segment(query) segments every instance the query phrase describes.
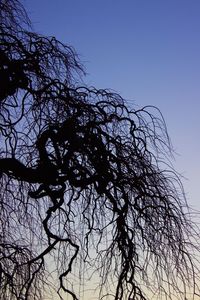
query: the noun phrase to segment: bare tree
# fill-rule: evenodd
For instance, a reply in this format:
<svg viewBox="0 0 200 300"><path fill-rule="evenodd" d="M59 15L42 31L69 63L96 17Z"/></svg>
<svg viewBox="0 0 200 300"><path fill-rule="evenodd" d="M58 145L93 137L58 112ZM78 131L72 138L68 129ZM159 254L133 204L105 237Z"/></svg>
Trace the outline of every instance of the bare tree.
<svg viewBox="0 0 200 300"><path fill-rule="evenodd" d="M73 49L50 37L41 36L31 31L30 23L23 6L16 0L0 0L0 170L1 174L0 197L0 299L40 299L54 289L62 300L68 295L74 300L83 297L81 285L87 286L87 279L92 278L98 279L97 290L99 299L147 299L153 295L159 299L186 298L188 294L198 295L198 278L196 254L199 249L195 227L191 220L192 216L185 199L180 178L170 165L171 147L162 115L155 107L147 107L131 109L119 95L107 91L79 86L78 82L83 70Z"/></svg>

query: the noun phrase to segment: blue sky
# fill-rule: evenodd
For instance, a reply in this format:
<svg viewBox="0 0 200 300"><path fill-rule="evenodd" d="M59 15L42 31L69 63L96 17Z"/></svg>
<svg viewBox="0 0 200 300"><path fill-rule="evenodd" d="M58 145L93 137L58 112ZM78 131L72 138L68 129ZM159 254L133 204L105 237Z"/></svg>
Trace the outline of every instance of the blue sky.
<svg viewBox="0 0 200 300"><path fill-rule="evenodd" d="M163 112L174 148L178 154L174 163L177 170L188 179L183 181L190 206L200 209L200 198L199 194L200 176L200 56L200 0L194 0L72 0L23 0L33 22L34 29L42 34L55 36L62 41L73 46L78 53L87 71L85 82L98 88L110 88L119 93L133 105L143 106L149 104L157 106Z"/></svg>

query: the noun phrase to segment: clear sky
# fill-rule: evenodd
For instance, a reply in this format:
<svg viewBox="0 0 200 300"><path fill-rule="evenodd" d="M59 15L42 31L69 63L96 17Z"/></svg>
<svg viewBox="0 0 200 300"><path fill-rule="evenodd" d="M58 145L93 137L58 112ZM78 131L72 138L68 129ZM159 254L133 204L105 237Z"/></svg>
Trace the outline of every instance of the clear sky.
<svg viewBox="0 0 200 300"><path fill-rule="evenodd" d="M189 204L200 211L200 195L199 191L200 183L200 0L23 0L33 22L35 30L45 35L52 35L74 47L78 53L87 71L85 82L98 88L110 88L119 93L131 103L141 106L149 104L157 106L162 112L165 118L173 145L177 153L174 164L177 170L187 178L183 182Z"/></svg>
<svg viewBox="0 0 200 300"><path fill-rule="evenodd" d="M74 46L85 66L87 73L85 82L98 88L110 88L119 93L125 98L140 106L149 104L156 105L162 112L165 118L174 148L178 154L175 163L176 169L187 178L184 183L189 204L200 209L200 198L199 194L200 178L200 92L200 0L86 0L23 0L33 22L35 30L43 34L56 36L60 40Z"/></svg>

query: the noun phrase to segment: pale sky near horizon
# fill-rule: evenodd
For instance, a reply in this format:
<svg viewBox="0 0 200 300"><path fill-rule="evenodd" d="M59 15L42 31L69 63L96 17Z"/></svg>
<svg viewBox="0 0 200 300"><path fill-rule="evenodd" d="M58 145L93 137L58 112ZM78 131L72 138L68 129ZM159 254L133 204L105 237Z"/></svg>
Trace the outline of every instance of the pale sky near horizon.
<svg viewBox="0 0 200 300"><path fill-rule="evenodd" d="M34 25L34 29L41 34L55 36L60 40L74 47L85 67L87 75L84 80L88 85L100 88L109 88L119 93L133 105L143 106L148 104L157 106L164 116L173 145L176 152L174 164L176 169L186 178L183 182L189 205L200 211L200 197L199 193L200 179L200 53L200 0L89 0L24 0L24 4Z"/></svg>

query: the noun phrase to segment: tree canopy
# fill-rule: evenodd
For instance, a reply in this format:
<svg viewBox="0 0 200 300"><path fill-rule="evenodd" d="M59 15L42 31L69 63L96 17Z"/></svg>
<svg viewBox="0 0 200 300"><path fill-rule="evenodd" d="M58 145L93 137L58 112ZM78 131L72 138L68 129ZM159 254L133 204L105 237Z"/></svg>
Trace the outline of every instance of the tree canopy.
<svg viewBox="0 0 200 300"><path fill-rule="evenodd" d="M42 36L34 32L25 10L18 0L0 0L0 182L0 299L27 300L45 299L44 295L50 294L48 299L53 299L53 289L62 300L68 295L73 299L83 299L83 293L89 284L87 280L97 282L96 287L99 299L124 299L145 300L154 295L155 299L186 299L188 294L198 295L198 262L195 255L200 248L197 242L198 232L192 221L192 214L186 202L180 177L170 165L171 147L164 120L159 110L152 106L140 108L130 107L119 95L106 90L99 90L83 85L80 76L84 75L84 70L74 50L53 37Z"/></svg>

